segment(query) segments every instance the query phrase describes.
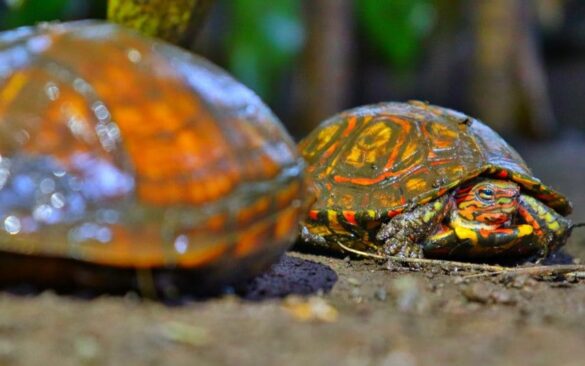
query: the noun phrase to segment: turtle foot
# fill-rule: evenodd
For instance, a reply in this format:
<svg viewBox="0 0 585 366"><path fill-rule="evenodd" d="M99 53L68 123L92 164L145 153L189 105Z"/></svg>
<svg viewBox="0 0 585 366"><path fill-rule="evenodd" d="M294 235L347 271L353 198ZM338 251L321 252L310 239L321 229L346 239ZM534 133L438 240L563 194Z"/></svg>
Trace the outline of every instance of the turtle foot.
<svg viewBox="0 0 585 366"><path fill-rule="evenodd" d="M383 251L385 255L391 256L395 256L405 258L423 258L423 254L422 247L416 243L411 242L407 241L400 241L393 237L393 239L386 241L383 247Z"/></svg>

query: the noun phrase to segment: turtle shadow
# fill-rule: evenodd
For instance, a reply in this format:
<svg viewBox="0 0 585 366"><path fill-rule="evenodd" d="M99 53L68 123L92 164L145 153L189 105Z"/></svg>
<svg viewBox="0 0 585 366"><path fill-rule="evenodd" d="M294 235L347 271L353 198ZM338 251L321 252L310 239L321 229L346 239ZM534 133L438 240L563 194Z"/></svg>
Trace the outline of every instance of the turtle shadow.
<svg viewBox="0 0 585 366"><path fill-rule="evenodd" d="M551 254L542 261L541 265L569 265L575 263L575 257L570 254L562 249Z"/></svg>
<svg viewBox="0 0 585 366"><path fill-rule="evenodd" d="M328 293L333 287L338 279L336 272L327 265L309 260L285 254L280 261L273 265L270 270L253 279L236 290L237 294L245 300L260 301L277 298L281 298L291 295L298 295L305 296L313 294Z"/></svg>
<svg viewBox="0 0 585 366"><path fill-rule="evenodd" d="M127 297L137 300L153 300L172 306L178 306L194 302L205 301L227 295L235 296L246 301L260 301L294 295L306 296L313 294L329 292L337 281L337 274L329 267L320 263L284 254L278 262L272 265L270 269L252 279L235 286L213 287L200 287L201 283L187 271L169 271L162 273L149 273L147 286L136 286L134 279L130 280L128 271L110 270L101 273L99 285L87 282L85 286L69 283L60 283L54 280L43 282L36 278L31 278L27 281L11 281L0 286L1 291L22 297L33 297L49 291L61 296L84 300L92 300L102 296ZM83 277L85 273L68 271L63 274L57 272L51 276L61 280L65 273L69 276ZM102 285L117 283L117 287L106 288ZM88 278L96 278L96 273L92 273ZM85 264L82 270L89 270Z"/></svg>
<svg viewBox="0 0 585 366"><path fill-rule="evenodd" d="M570 254L563 249L560 249L543 258L541 256L537 255L526 257L519 256L521 257L502 258L490 260L476 261L469 260L468 262L492 265L498 265L507 267L511 267L535 265L547 266L558 265L565 265L574 264L575 257Z"/></svg>

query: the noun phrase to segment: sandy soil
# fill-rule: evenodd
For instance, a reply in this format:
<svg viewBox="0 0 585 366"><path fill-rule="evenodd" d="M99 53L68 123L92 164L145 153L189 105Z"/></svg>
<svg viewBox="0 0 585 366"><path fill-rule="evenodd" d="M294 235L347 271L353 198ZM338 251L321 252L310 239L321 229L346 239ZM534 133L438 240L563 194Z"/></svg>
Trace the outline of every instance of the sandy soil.
<svg viewBox="0 0 585 366"><path fill-rule="evenodd" d="M239 292L202 300L181 299L181 306L140 299L135 295L117 296L102 295L96 298L58 295L50 291L32 295L26 290L0 293L0 365L155 365L164 364L193 365L334 364L343 365L415 365L430 364L469 365L520 365L585 365L585 272L568 278L533 279L523 275L471 278L456 274L446 275L440 270L417 272L389 270L382 264L369 260L354 260L307 253L291 252L268 273L256 279ZM538 146L520 145L520 150L541 178L567 194L575 204L574 221L585 222L585 141L574 136L559 142ZM567 247L567 253L585 262L585 229L574 233Z"/></svg>

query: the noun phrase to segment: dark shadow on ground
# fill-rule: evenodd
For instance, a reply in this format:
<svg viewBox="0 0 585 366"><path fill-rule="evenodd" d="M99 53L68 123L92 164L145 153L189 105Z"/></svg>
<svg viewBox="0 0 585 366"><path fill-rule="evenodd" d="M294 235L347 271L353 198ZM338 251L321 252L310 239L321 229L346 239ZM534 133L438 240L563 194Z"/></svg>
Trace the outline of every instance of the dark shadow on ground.
<svg viewBox="0 0 585 366"><path fill-rule="evenodd" d="M281 298L290 295L306 295L329 292L337 282L338 276L329 266L323 264L300 258L291 256L285 254L277 264L273 265L272 269L252 280L238 292L244 299L257 301L275 298Z"/></svg>
<svg viewBox="0 0 585 366"><path fill-rule="evenodd" d="M19 296L36 296L46 291L51 291L63 296L79 299L91 300L103 296L114 296L129 297L138 299L145 298L157 301L173 306L186 304L192 302L203 301L227 294L233 294L244 300L259 301L270 299L286 297L288 295L306 295L329 292L337 281L337 275L331 268L324 264L284 254L281 259L266 272L247 282L236 287L212 288L204 292L200 292L196 282L184 285L190 278L182 279L176 274L174 279L183 282L183 286L178 288L170 281L166 284L162 283L167 279L160 275L152 280L157 282L158 291L154 293L143 293L139 290L130 288L125 290L120 287L113 290L107 290L77 286L70 286L40 285L34 282L23 282L5 285L0 290Z"/></svg>
<svg viewBox="0 0 585 366"><path fill-rule="evenodd" d="M551 254L541 262L544 265L568 265L576 263L574 262L575 258L564 250L560 250L556 252Z"/></svg>

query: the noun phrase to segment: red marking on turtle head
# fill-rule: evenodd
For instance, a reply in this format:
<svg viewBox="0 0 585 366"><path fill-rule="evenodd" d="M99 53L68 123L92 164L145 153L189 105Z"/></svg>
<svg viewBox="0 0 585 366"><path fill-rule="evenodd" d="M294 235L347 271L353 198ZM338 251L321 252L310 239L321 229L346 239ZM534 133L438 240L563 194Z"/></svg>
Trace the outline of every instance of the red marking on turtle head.
<svg viewBox="0 0 585 366"><path fill-rule="evenodd" d="M461 186L455 193L454 197L459 216L467 220L489 225L503 225L510 223L519 206L518 200L520 193L520 187L515 183L507 180L485 179L475 179Z"/></svg>

